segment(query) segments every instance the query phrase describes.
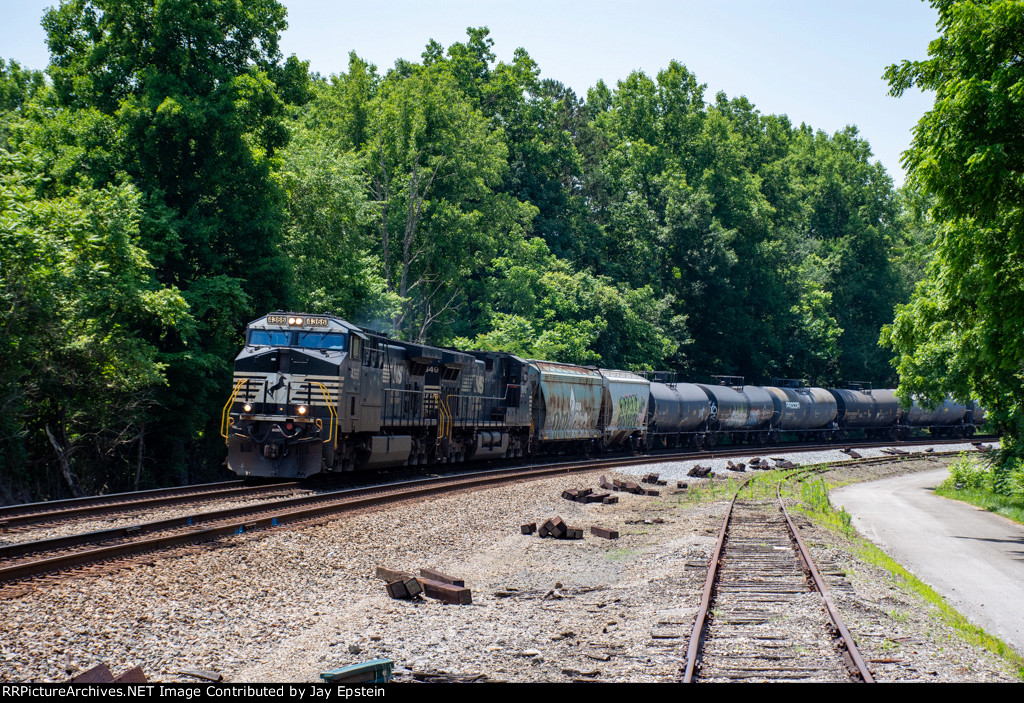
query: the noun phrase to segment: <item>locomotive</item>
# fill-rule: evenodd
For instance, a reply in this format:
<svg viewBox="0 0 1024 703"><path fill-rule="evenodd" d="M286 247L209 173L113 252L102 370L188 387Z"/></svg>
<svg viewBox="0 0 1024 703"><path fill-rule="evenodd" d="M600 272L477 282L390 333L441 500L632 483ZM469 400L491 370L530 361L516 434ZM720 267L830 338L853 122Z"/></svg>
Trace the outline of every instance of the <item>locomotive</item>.
<svg viewBox="0 0 1024 703"><path fill-rule="evenodd" d="M517 457L559 452L576 454L679 446L710 447L724 440L765 445L788 437L842 439L849 430L895 439L908 434L912 428L927 427L937 432L973 434L974 422L983 411L948 401L936 410L900 409L893 392L857 385L844 389L809 388L800 381L784 380L767 387L745 385L742 377L715 377L716 384L677 383L668 376L520 358L505 352L463 351L396 340L329 315L273 312L248 324L244 347L235 359L233 385L221 418L221 432L228 446L228 468L239 476L300 478L328 472Z"/></svg>

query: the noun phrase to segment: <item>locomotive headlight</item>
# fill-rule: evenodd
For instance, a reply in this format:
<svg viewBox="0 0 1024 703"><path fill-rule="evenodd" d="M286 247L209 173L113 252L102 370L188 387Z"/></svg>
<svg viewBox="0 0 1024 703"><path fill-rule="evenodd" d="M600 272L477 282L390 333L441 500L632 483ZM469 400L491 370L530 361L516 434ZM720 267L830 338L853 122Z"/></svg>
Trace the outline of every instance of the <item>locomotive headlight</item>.
<svg viewBox="0 0 1024 703"><path fill-rule="evenodd" d="M302 405L298 407L298 411L299 415L306 415L307 411L308 410L306 406Z"/></svg>
<svg viewBox="0 0 1024 703"><path fill-rule="evenodd" d="M296 319L295 317L295 322L294 324L298 325L302 325L303 323L303 318L299 317L297 317Z"/></svg>
<svg viewBox="0 0 1024 703"><path fill-rule="evenodd" d="M251 404L247 403L243 405L243 410L247 413L253 412L252 411L253 407Z"/></svg>
<svg viewBox="0 0 1024 703"><path fill-rule="evenodd" d="M296 324L295 320L297 319L293 317L289 317L288 320L288 324L292 325Z"/></svg>

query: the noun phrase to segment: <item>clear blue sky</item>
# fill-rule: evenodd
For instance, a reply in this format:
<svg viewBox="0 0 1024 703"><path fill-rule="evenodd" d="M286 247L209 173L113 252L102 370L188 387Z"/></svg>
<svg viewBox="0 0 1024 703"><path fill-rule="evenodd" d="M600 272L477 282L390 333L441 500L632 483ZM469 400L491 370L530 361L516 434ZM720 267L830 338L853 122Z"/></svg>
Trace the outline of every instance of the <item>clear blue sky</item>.
<svg viewBox="0 0 1024 703"><path fill-rule="evenodd" d="M796 125L802 122L831 133L855 124L898 185L904 180L898 156L909 145L912 127L931 104L932 96L910 91L900 99L890 98L881 76L886 66L904 59L925 59L928 42L937 37L935 10L920 0L863 0L857 3L824 0L644 0L625 1L535 0L488 2L483 0L282 0L288 11L289 28L282 37L282 51L310 61L312 69L326 75L345 71L352 50L384 71L398 58L416 60L431 37L444 45L463 40L467 26L489 26L499 60L509 60L516 47L523 47L539 65L543 77L560 80L581 95L600 78L612 85L635 69L654 75L674 58L687 66L707 88L709 100L720 90L732 97L744 94L763 113L787 114ZM33 68L46 68L48 54L39 21L45 8L58 0L0 0L0 56Z"/></svg>

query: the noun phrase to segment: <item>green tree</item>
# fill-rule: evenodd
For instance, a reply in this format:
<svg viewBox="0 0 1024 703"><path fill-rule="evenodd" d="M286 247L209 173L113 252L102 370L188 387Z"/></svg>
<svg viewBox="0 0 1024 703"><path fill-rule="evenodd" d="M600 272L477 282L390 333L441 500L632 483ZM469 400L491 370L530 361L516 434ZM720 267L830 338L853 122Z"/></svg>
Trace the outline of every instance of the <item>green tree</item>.
<svg viewBox="0 0 1024 703"><path fill-rule="evenodd" d="M158 360L157 348L135 330L152 327L165 333L192 325L185 302L177 290L155 284L145 253L139 246L140 197L130 184L94 189L77 187L61 198L39 197L43 183L42 164L26 156L0 151L0 353L5 357L0 372L0 491L10 497L17 487L30 486L34 495L49 497L138 484L146 432L146 420L154 402L154 390L164 382L164 365Z"/></svg>
<svg viewBox="0 0 1024 703"><path fill-rule="evenodd" d="M285 9L274 0L66 0L43 16L52 60L49 69L57 104L68 124L52 141L57 176L69 183L89 179L96 188L128 180L141 192L141 241L160 283L180 289L197 323L188 335L177 333L153 340L160 348L170 384L158 394L162 445L152 448L186 480L189 469L209 466L217 444L215 418L230 376L230 362L246 320L287 300L287 266L280 249L285 194L271 176L277 153L287 142L285 100L303 101L309 97L307 69L300 61L282 61L277 41L285 25ZM51 133L56 125L44 125L42 133ZM205 441L212 452L197 449ZM91 122L97 130L78 127Z"/></svg>
<svg viewBox="0 0 1024 703"><path fill-rule="evenodd" d="M393 296L388 296L379 257L372 252L372 239L366 235L372 215L366 199L366 184L361 162L354 151L340 152L332 142L297 124L290 143L283 153L283 165L279 174L287 199L284 245L293 273L292 290L294 309L337 314L355 322L387 319L396 314L399 301Z"/></svg>
<svg viewBox="0 0 1024 703"><path fill-rule="evenodd" d="M492 130L485 118L462 92L447 63L424 66L407 65L404 71L393 70L382 83L371 104L370 132L374 135L363 150L368 175L371 200L376 209L375 226L388 292L404 301L392 322L394 329L414 340L447 337L445 330L456 320L454 312L465 304L473 278L496 253L501 242L523 238L535 209L497 191L507 166L507 151L501 130Z"/></svg>
<svg viewBox="0 0 1024 703"><path fill-rule="evenodd" d="M902 396L918 393L934 403L949 393L962 400L978 397L1004 432L1000 484L1004 486L1006 471L1024 456L1024 255L1024 63L1024 3L1017 0L931 0L939 15L940 37L929 44L927 60L890 66L885 73L894 97L915 86L936 92L934 107L916 125L911 148L903 155L910 177L935 199L933 214L939 225L934 256L912 302L899 308L894 324L883 332L882 341L896 349Z"/></svg>

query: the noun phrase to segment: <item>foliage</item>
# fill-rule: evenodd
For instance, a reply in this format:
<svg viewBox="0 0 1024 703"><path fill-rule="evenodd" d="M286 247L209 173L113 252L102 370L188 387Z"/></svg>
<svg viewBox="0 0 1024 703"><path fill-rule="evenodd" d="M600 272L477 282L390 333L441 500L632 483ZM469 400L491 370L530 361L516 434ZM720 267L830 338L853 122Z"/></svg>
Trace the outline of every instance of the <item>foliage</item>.
<svg viewBox="0 0 1024 703"><path fill-rule="evenodd" d="M294 58L282 62L277 39L285 26L283 7L274 0L239 3L234 0L65 0L42 18L51 54L49 74L54 84L49 106L40 105L19 136L18 149L40 154L53 177L52 190L130 183L140 192L140 241L159 283L180 289L195 324L162 336L147 328L133 328L158 347L170 383L156 391L152 421L162 428L151 446L164 468L183 480L206 464L195 448L215 441L213 430L236 345L246 321L260 312L282 306L287 297L287 265L280 249L285 195L271 173L287 140L286 100L300 102L310 99L308 67Z"/></svg>
<svg viewBox="0 0 1024 703"><path fill-rule="evenodd" d="M389 318L396 313L400 300L387 293L378 256L372 251L364 231L372 216L365 194L366 186L360 159L352 152L339 152L330 142L297 124L293 129L293 138L283 153L283 163L278 175L287 197L286 218L283 246L291 265L293 308L312 311L327 311L355 322Z"/></svg>
<svg viewBox="0 0 1024 703"><path fill-rule="evenodd" d="M998 483L1000 491L1012 465L1024 458L1024 406L1020 403L1024 395L1024 276L1021 263L1024 222L1020 205L1024 192L1024 64L1020 60L1021 37L1024 33L1024 4L1018 0L933 0L943 35L929 45L929 60L889 66L885 75L895 96L914 86L936 91L935 105L916 126L912 145L903 158L913 180L934 199L933 216L938 224L935 253L912 301L898 310L894 324L883 331L882 341L896 349L902 397L915 393L935 403L950 394L962 400L978 397L1004 434Z"/></svg>
<svg viewBox="0 0 1024 703"><path fill-rule="evenodd" d="M0 151L0 297L4 313L0 322L0 345L5 361L0 372L0 406L3 410L0 431L0 474L9 482L32 485L38 495L58 495L63 489L96 491L108 482L123 483L139 468L126 454L131 444L143 442L144 424L153 402L152 389L164 382L165 366L158 360L157 349L131 328L146 325L165 331L192 324L185 302L176 289L155 285L144 251L139 247L140 197L132 186L109 186L103 189L75 188L60 198L38 198L36 191L43 181L39 162ZM31 459L55 454L63 472L33 472Z"/></svg>
<svg viewBox="0 0 1024 703"><path fill-rule="evenodd" d="M174 312L128 313L127 303L109 316L110 339L138 345L138 372L114 383L139 401L131 412L96 416L119 438L117 487L130 480L182 481L213 475L224 451L214 428L245 321L278 307L331 313L408 339L610 367L675 370L691 380L715 373L745 374L751 383L782 375L831 384L854 378L888 384L894 369L876 344L879 329L922 275L937 228L929 192L913 186L898 194L854 127L829 135L759 111L744 97L713 96L683 64L674 61L652 77L638 71L612 86L600 81L583 97L547 76L522 47L500 62L487 28L469 28L464 40L445 47L431 40L418 61L401 60L384 72L352 53L346 71L321 79L295 56L283 61L277 45L286 15L276 0L64 0L43 17L52 56L47 81L13 62L0 63L0 144L32 175L25 199L98 212L115 195L126 203L124 224L97 231L123 231L143 258L131 285L184 307ZM4 418L4 434L29 461L56 466L45 425L53 425L50 396L23 394L17 413ZM67 425L75 472L105 475L98 457L79 448L89 431L72 418ZM63 340L20 328L10 338L35 339L48 355L62 353ZM127 446L138 449L135 471L127 473Z"/></svg>

